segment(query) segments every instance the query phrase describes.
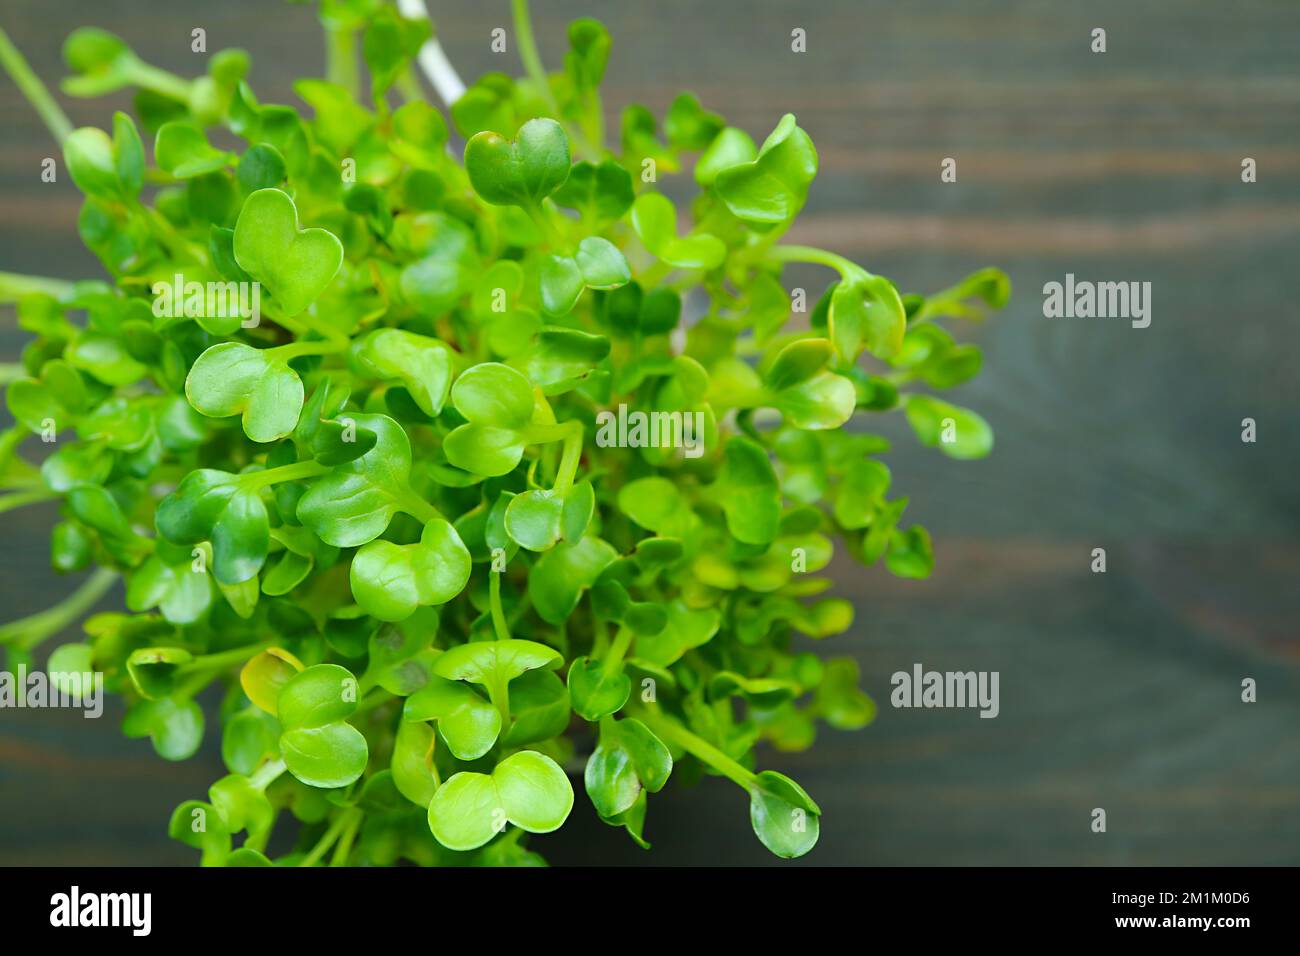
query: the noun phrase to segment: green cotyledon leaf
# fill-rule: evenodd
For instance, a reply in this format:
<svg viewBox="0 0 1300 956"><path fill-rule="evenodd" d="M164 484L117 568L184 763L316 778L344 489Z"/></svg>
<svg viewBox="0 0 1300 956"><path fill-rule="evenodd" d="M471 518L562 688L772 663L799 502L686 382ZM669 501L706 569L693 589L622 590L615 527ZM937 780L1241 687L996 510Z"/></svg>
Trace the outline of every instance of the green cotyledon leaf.
<svg viewBox="0 0 1300 956"><path fill-rule="evenodd" d="M767 544L775 537L779 527L781 505L779 486L770 460L765 450L750 439L736 436L729 441L724 450L724 462L717 481L712 490L724 511L728 529L737 540L749 544Z"/></svg>
<svg viewBox="0 0 1300 956"><path fill-rule="evenodd" d="M658 792L667 782L673 767L671 752L642 722L631 718L619 721L611 719L601 720L598 746L588 760L584 775L586 790L598 814L607 821L631 809L643 791Z"/></svg>
<svg viewBox="0 0 1300 956"><path fill-rule="evenodd" d="M573 806L573 792L567 777L554 760L540 753L525 750L516 753L498 763L490 774L463 771L454 775L440 787L429 804L428 817L430 830L441 844L452 850L472 850L486 843L509 824L534 833L553 832L565 822Z"/></svg>
<svg viewBox="0 0 1300 956"><path fill-rule="evenodd" d="M276 349L259 349L237 342L224 342L207 349L195 362L185 380L186 397L196 410L207 416L216 418L241 415L244 432L254 441L265 443L275 441L289 434L297 424L304 400L304 387L298 375L289 365L285 354Z"/></svg>
<svg viewBox="0 0 1300 956"><path fill-rule="evenodd" d="M677 236L677 214L672 202L661 194L647 192L638 197L632 208L632 222L634 230L650 252L668 265L684 269L712 269L720 265L726 253L726 247L717 237L704 233L695 234L682 239Z"/></svg>
<svg viewBox="0 0 1300 956"><path fill-rule="evenodd" d="M245 201L234 229L234 256L240 267L264 285L287 315L295 316L304 310L324 292L338 272L343 260L343 246L333 234L322 228L299 229L297 208L288 194L277 188L266 188L252 192Z"/></svg>
<svg viewBox="0 0 1300 956"><path fill-rule="evenodd" d="M534 396L528 379L513 368L497 363L483 363L470 368L460 375L452 386L451 400L467 423L450 432L444 441L444 450L450 463L473 473L489 476L508 474L519 463L526 444L523 432L533 417Z"/></svg>
<svg viewBox="0 0 1300 956"><path fill-rule="evenodd" d="M549 118L536 118L524 123L512 142L491 131L480 132L471 137L465 147L465 168L475 192L487 202L496 205L536 205L562 186L570 171L569 140L559 123Z"/></svg>
<svg viewBox="0 0 1300 956"><path fill-rule="evenodd" d="M439 732L454 755L461 760L475 760L487 753L496 742L502 727L502 716L496 707L464 681L445 678L435 674L426 686L407 698L403 714L405 721L436 721Z"/></svg>
<svg viewBox="0 0 1300 956"><path fill-rule="evenodd" d="M439 517L426 523L419 543L400 546L384 540L373 541L363 546L354 557L350 569L351 588L356 601L365 611L381 621L398 621L410 616L420 606L444 604L459 594L469 580L471 565L470 553L451 524Z"/></svg>
<svg viewBox="0 0 1300 956"><path fill-rule="evenodd" d="M771 770L758 773L751 788L751 823L755 833L767 848L780 858L792 858L804 855L816 844L819 834L821 809L797 783L780 773Z"/></svg>
<svg viewBox="0 0 1300 956"><path fill-rule="evenodd" d="M573 256L553 255L544 262L540 274L540 292L543 311L550 316L561 316L571 312L585 289L611 290L624 285L631 280L630 268L622 252L608 240L600 237L588 237L581 240Z"/></svg>
<svg viewBox="0 0 1300 956"><path fill-rule="evenodd" d="M263 567L269 545L269 520L267 511L258 491L245 485L238 476L210 469L199 469L189 473L174 492L159 502L156 517L159 533L172 543L191 546L209 540L213 550L213 574L220 583L233 585L254 577Z"/></svg>
<svg viewBox="0 0 1300 956"><path fill-rule="evenodd" d="M439 415L451 385L452 369L451 350L439 340L398 329L378 329L369 333L352 347L353 358L366 372L375 377L401 380L423 412L432 417Z"/></svg>
<svg viewBox="0 0 1300 956"><path fill-rule="evenodd" d="M281 755L293 775L307 785L322 788L345 787L360 777L366 766L368 751L366 739L357 728L345 721L357 708L357 680L347 669L334 664L318 664L302 671L290 679L280 691L277 703L278 715L282 730L280 741Z"/></svg>
<svg viewBox="0 0 1300 956"><path fill-rule="evenodd" d="M358 426L375 433L375 445L359 458L334 466L327 475L314 481L297 504L297 517L322 540L337 547L358 547L382 534L396 513L416 507L409 484L411 461L410 440L402 427L389 416L370 414L352 415Z"/></svg>
<svg viewBox="0 0 1300 956"><path fill-rule="evenodd" d="M818 168L818 156L811 139L797 124L793 114L785 114L753 159L721 169L713 178L713 187L731 212L739 218L761 225L774 225L789 222L801 209Z"/></svg>
<svg viewBox="0 0 1300 956"><path fill-rule="evenodd" d="M985 457L991 452L993 444L993 432L987 421L974 412L929 396L915 394L908 397L905 406L907 419L919 441L924 445L936 448L949 457L960 459L975 459Z"/></svg>

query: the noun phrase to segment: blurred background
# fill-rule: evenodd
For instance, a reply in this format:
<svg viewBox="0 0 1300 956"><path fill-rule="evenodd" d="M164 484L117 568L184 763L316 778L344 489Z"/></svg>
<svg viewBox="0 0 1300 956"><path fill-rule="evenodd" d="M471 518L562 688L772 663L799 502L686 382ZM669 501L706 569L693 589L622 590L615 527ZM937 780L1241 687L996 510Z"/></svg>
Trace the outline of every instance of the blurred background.
<svg viewBox="0 0 1300 956"><path fill-rule="evenodd" d="M807 754L761 753L761 764L796 777L824 809L820 845L799 864L1300 864L1300 307L1295 294L1300 233L1300 6L1290 0L1096 0L1085 7L1046 0L819 0L656 0L639 4L540 0L533 15L544 62L558 68L570 18L598 15L616 41L604 89L610 129L630 101L662 111L682 88L761 140L785 111L793 112L818 145L822 167L792 238L839 251L908 291L931 292L986 264L1006 269L1015 289L1010 307L967 333L986 353L982 376L949 394L993 422L998 442L989 460L961 463L916 446L899 415L883 417L895 487L934 536L938 568L930 581L908 582L838 559L831 573L859 609L855 628L831 650L856 655L880 716L858 734L824 730ZM121 704L112 700L100 721L69 711L0 711L0 864L194 864L195 854L165 837L170 810L223 774L214 733L196 759L169 765L120 733ZM52 88L64 74L59 45L74 27L93 24L116 32L155 64L187 75L203 71L189 31L205 27L210 51L237 45L253 54L252 84L262 102L295 102L292 80L325 72L320 31L311 8L266 0L5 0L0 22ZM648 818L649 854L599 821L581 793L563 831L531 842L553 863L758 864L774 862L750 832L745 797L727 780L657 795ZM80 198L70 181L40 183L41 158L58 155L43 126L7 78L0 81L0 269L73 279L103 275L74 229ZM0 619L48 606L74 586L47 569L52 505L6 513L0 557ZM1001 715L985 721L972 710L893 710L890 675L921 662L927 669L1000 671ZM491 29L510 26L507 0L432 0L441 42L467 81L488 69L522 73L515 55L490 52ZM1080 279L1151 282L1153 323L1042 317L1042 285L1070 272ZM75 124L105 125L126 94L103 101L60 99ZM0 312L0 355L14 362L24 341L8 308ZM832 274L812 268L786 273L815 300ZM1092 808L1106 808L1108 833L1090 832ZM1242 158L1257 160L1258 183L1241 183ZM1095 547L1107 549L1108 573L1089 572ZM1092 28L1107 30L1107 53L1090 52ZM1258 681L1258 703L1241 703L1241 681ZM957 160L957 183L940 183L943 158ZM1240 441L1244 417L1258 422L1258 442ZM791 52L792 29L806 30L807 53Z"/></svg>

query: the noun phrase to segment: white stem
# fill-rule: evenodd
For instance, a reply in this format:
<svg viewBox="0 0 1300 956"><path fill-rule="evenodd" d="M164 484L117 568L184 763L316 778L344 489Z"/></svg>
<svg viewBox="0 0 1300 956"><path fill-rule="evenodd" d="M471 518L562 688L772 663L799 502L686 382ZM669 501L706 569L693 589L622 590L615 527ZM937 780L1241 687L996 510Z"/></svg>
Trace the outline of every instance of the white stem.
<svg viewBox="0 0 1300 956"><path fill-rule="evenodd" d="M465 85L448 59L435 35L425 43L418 54L418 61L423 71L445 105L449 106L461 98L465 91ZM424 0L397 0L397 5L402 16L408 19L430 18Z"/></svg>

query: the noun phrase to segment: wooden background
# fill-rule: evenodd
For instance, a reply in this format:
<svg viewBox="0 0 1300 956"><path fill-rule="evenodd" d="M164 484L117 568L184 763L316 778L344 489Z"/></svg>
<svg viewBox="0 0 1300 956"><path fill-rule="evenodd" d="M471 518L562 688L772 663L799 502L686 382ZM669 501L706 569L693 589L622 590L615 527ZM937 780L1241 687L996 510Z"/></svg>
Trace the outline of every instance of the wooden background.
<svg viewBox="0 0 1300 956"><path fill-rule="evenodd" d="M542 0L535 15L544 60L558 64L567 19L594 12L608 22L616 42L606 90L611 113L635 98L660 111L682 87L760 139L788 109L817 141L823 164L796 237L846 254L910 290L933 290L984 264L1005 267L1017 289L1011 307L973 334L987 354L982 378L953 394L995 423L998 447L986 462L956 463L914 446L892 417L880 427L901 440L889 461L916 517L934 531L939 567L931 581L909 584L839 561L840 592L858 602L858 625L832 649L857 655L882 714L864 733L823 732L813 752L762 760L798 778L824 807L823 838L808 864L1300 864L1300 531L1297 255L1300 250L1300 6L1289 0L1100 0L1086 5L1044 0L866 0L596 3ZM0 863L192 863L193 853L165 839L167 815L221 773L214 745L184 765L163 764L144 742L121 739L116 708L98 722L59 712L0 712ZM109 27L162 67L197 73L188 31L205 26L211 49L241 45L254 55L253 83L263 101L292 102L291 79L323 70L319 32L308 9L274 2L6 0L0 20L48 82L60 77L59 43L78 24ZM647 855L597 820L582 795L564 831L534 842L554 862L769 863L749 829L744 796L724 780L652 800ZM0 80L0 268L72 278L100 274L74 236L78 198L70 183L40 184L39 160L54 153L46 133L9 82ZM35 611L70 587L45 570L48 507L7 514L0 558L0 601L6 618ZM889 675L916 662L938 669L1001 671L1001 716L888 708ZM1124 321L1043 319L1041 286L1070 272L1081 279L1151 281L1154 322L1142 331ZM488 51L490 29L509 25L505 0L433 3L445 44L465 77L518 65ZM114 101L66 103L74 122L105 124ZM0 325L0 348L10 361L22 343L7 315ZM1259 182L1243 185L1238 172L1243 156L1257 159ZM1088 572L1091 548L1108 549L1108 574ZM1106 808L1110 832L1090 833L1091 808ZM1239 702L1242 677L1258 681L1259 703ZM1108 53L1089 52L1091 28L1108 30ZM1258 420L1259 442L1239 441L1241 418ZM957 159L958 183L940 184L940 161ZM794 277L817 292L829 277L812 269ZM792 28L807 30L808 53L790 52Z"/></svg>

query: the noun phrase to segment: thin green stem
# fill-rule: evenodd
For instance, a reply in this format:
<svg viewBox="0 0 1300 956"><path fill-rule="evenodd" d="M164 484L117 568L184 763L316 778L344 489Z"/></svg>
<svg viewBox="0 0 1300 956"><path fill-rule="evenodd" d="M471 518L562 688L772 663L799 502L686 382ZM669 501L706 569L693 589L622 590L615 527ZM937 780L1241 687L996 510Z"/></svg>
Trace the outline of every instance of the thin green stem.
<svg viewBox="0 0 1300 956"><path fill-rule="evenodd" d="M343 811L331 821L330 825L317 843L299 863L299 867L311 867L316 865L324 856L349 824L350 818L361 812L353 808Z"/></svg>
<svg viewBox="0 0 1300 956"><path fill-rule="evenodd" d="M569 435L564 439L563 452L554 487L556 493L562 495L568 492L573 483L581 456L583 440L583 428L580 422L575 420L568 423L572 427Z"/></svg>
<svg viewBox="0 0 1300 956"><path fill-rule="evenodd" d="M673 719L654 713L649 709L643 709L641 713L644 720L658 736L674 743L690 754L713 768L747 791L752 789L757 783L756 775L714 746L688 730Z"/></svg>
<svg viewBox="0 0 1300 956"><path fill-rule="evenodd" d="M177 673L192 674L219 672L234 664L242 664L251 658L273 646L274 641L268 640L257 644L240 647L225 651L195 657L180 667Z"/></svg>
<svg viewBox="0 0 1300 956"><path fill-rule="evenodd" d="M276 758L266 762L249 776L249 783L259 791L263 791L280 776L285 772L286 766L283 760Z"/></svg>
<svg viewBox="0 0 1300 956"><path fill-rule="evenodd" d="M404 102L427 102L426 98L413 69L408 69L398 76L395 86Z"/></svg>
<svg viewBox="0 0 1300 956"><path fill-rule="evenodd" d="M136 200L131 203L132 209L141 216L157 241L176 259L191 261L204 265L208 264L208 251L182 236L168 219L156 210Z"/></svg>
<svg viewBox="0 0 1300 956"><path fill-rule="evenodd" d="M166 97L188 103L194 85L191 81L170 72L138 60L132 66L131 73L136 84Z"/></svg>
<svg viewBox="0 0 1300 956"><path fill-rule="evenodd" d="M351 345L350 338L343 332L317 320L305 312L293 318L284 315L275 308L268 308L264 302L260 309L266 317L301 339L306 339L309 334L314 333L335 346L329 351L344 351ZM302 354L321 354L323 353L303 352Z"/></svg>
<svg viewBox="0 0 1300 956"><path fill-rule="evenodd" d="M38 276L31 276L8 272L0 272L0 303L15 303L28 294L45 293L57 299L69 298L74 292L74 283L70 281Z"/></svg>
<svg viewBox="0 0 1300 956"><path fill-rule="evenodd" d="M349 719L359 716L396 699L392 694L382 688L375 687L376 677L372 677L367 674L363 676L358 686L360 690L364 695Z"/></svg>
<svg viewBox="0 0 1300 956"><path fill-rule="evenodd" d="M362 811L354 809L350 814L348 822L344 827L342 834L336 845L329 864L332 867L345 866L351 851L352 845L363 818Z"/></svg>
<svg viewBox="0 0 1300 956"><path fill-rule="evenodd" d="M299 341L276 347L272 350L287 361L301 356L334 354L346 350L347 346L345 341L330 339L328 340L309 340Z"/></svg>
<svg viewBox="0 0 1300 956"><path fill-rule="evenodd" d="M117 572L106 568L99 568L73 592L53 607L0 627L0 645L11 643L19 649L30 650L52 635L59 633L94 607L112 586L117 577Z"/></svg>
<svg viewBox="0 0 1300 956"><path fill-rule="evenodd" d="M359 74L357 60L356 31L350 27L326 27L327 80L346 89L353 98L357 98L359 93Z"/></svg>
<svg viewBox="0 0 1300 956"><path fill-rule="evenodd" d="M302 480L321 476L329 472L330 468L315 461L302 461L240 476L240 482L246 490L255 490L282 482Z"/></svg>
<svg viewBox="0 0 1300 956"><path fill-rule="evenodd" d="M503 573L492 570L490 574L490 582L489 587L491 616L495 632L498 640L509 640L511 637L508 625L504 614L500 593L501 587L500 580Z"/></svg>
<svg viewBox="0 0 1300 956"><path fill-rule="evenodd" d="M61 144L74 130L71 122L45 86L29 65L19 50L13 44L5 31L0 27L0 63L11 77L50 131L56 141Z"/></svg>
<svg viewBox="0 0 1300 956"><path fill-rule="evenodd" d="M573 420L560 423L530 425L525 432L525 441L530 444L542 444L557 441L563 441L562 459L558 468L554 488L557 493L562 494L566 493L572 485L581 456L584 431L581 422Z"/></svg>
<svg viewBox="0 0 1300 956"><path fill-rule="evenodd" d="M766 251L767 257L783 262L802 262L822 265L837 270L846 281L870 275L861 267L844 257L834 253L814 247L797 245L777 245Z"/></svg>
<svg viewBox="0 0 1300 956"><path fill-rule="evenodd" d="M398 506L401 510L410 515L423 524L435 519L439 519L443 517L439 510L412 489L408 488L405 495L400 499Z"/></svg>
<svg viewBox="0 0 1300 956"><path fill-rule="evenodd" d="M510 713L508 679L502 679L494 673L486 683L490 700L497 709L501 716L503 730L510 728Z"/></svg>
<svg viewBox="0 0 1300 956"><path fill-rule="evenodd" d="M567 256L571 255L573 251L572 243L567 239L556 225L548 210L540 204L529 204L522 207L532 220L542 232L547 246L557 253Z"/></svg>
<svg viewBox="0 0 1300 956"><path fill-rule="evenodd" d="M602 673L606 679L613 677L620 667L633 639L634 635L631 629L625 625L620 627L608 652L603 660Z"/></svg>
<svg viewBox="0 0 1300 956"><path fill-rule="evenodd" d="M0 514L32 504L54 500L59 497L42 487L29 490L13 492L0 497Z"/></svg>
<svg viewBox="0 0 1300 956"><path fill-rule="evenodd" d="M29 377L29 373L25 366L20 363L4 363L0 365L0 384L6 385L20 379Z"/></svg>
<svg viewBox="0 0 1300 956"><path fill-rule="evenodd" d="M512 12L517 44L521 61L530 80L542 98L552 116L559 117L559 111L537 48L533 32L528 4L528 0L512 0Z"/></svg>

